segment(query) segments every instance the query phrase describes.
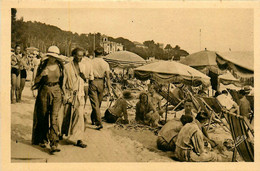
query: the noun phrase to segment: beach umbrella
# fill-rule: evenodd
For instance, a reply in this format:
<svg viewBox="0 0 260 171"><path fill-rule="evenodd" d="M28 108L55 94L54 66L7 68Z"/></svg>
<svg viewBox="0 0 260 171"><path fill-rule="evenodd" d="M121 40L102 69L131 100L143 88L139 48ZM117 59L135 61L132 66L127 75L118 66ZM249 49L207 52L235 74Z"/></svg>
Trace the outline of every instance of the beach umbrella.
<svg viewBox="0 0 260 171"><path fill-rule="evenodd" d="M209 85L210 83L210 78L206 75L195 69L183 64L173 61L159 61L153 63L142 66L135 69L134 68L135 75L138 79L142 80L153 79L158 81L159 82L170 83L177 82L181 82L188 83L192 84L193 81L200 81L205 85Z"/></svg>
<svg viewBox="0 0 260 171"><path fill-rule="evenodd" d="M195 81L201 81L204 85L208 86L210 83L210 78L204 74L197 70L186 65L173 61L160 61L156 62L139 67L134 70L136 78L143 80L152 79L162 83L168 83L168 95L166 109L166 115L165 120L167 120L167 115L169 92L170 86L169 88L170 83L177 82L175 83L180 82L192 84L194 80Z"/></svg>
<svg viewBox="0 0 260 171"><path fill-rule="evenodd" d="M203 51L197 52L189 55L187 56L183 59L180 62L184 64L192 67L198 70L206 74L208 74L210 70L211 71L218 74L220 71L217 65L216 58L216 52L207 50L205 50Z"/></svg>
<svg viewBox="0 0 260 171"><path fill-rule="evenodd" d="M203 51L197 52L189 55L184 58L182 61L181 59L181 63L194 67L207 66L215 66L217 65L216 60L216 52L212 51L205 50Z"/></svg>
<svg viewBox="0 0 260 171"><path fill-rule="evenodd" d="M234 84L234 85L239 86L240 82L239 84L239 79L235 78L228 70L225 74L219 76L218 78L220 82L221 83L225 85Z"/></svg>
<svg viewBox="0 0 260 171"><path fill-rule="evenodd" d="M108 62L109 63L111 67L129 68L134 68L145 64L146 62L143 58L136 54L128 51L116 51L118 52L111 53L104 57L104 60Z"/></svg>
<svg viewBox="0 0 260 171"><path fill-rule="evenodd" d="M221 53L219 52L218 51L216 60L218 65L220 69L227 69L237 78L242 82L253 85L254 75L254 56L253 52L229 52Z"/></svg>

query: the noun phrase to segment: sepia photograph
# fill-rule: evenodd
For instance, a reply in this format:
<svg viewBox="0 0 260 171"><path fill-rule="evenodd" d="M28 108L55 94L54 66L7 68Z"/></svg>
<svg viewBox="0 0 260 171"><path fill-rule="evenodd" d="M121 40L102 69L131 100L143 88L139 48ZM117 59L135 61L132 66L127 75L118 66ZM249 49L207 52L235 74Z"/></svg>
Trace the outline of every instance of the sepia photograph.
<svg viewBox="0 0 260 171"><path fill-rule="evenodd" d="M5 46L10 49L6 57L10 64L5 68L9 82L5 82L7 89L3 90L9 95L9 101L4 104L10 106L10 128L9 135L10 143L9 159L11 163L89 163L93 162L140 163L190 163L215 162L236 163L255 162L254 117L254 99L255 76L254 72L255 40L255 8L191 8L162 8L158 7L148 8L140 8L132 6L121 8L105 7L99 8L84 6L69 7L26 7L13 6L9 9L10 31L10 43Z"/></svg>

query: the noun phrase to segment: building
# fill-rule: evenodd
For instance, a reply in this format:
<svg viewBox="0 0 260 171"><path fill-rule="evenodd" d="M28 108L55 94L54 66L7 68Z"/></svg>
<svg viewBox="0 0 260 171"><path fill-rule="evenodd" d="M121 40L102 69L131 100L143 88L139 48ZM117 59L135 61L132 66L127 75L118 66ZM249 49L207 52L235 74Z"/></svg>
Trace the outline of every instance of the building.
<svg viewBox="0 0 260 171"><path fill-rule="evenodd" d="M136 47L141 48L148 49L146 48L149 48L141 43L135 41L133 42Z"/></svg>
<svg viewBox="0 0 260 171"><path fill-rule="evenodd" d="M117 43L115 42L109 41L107 36L103 35L104 36L101 36L100 46L104 48L104 52L107 54L112 53L118 51L123 51L123 45L121 43Z"/></svg>

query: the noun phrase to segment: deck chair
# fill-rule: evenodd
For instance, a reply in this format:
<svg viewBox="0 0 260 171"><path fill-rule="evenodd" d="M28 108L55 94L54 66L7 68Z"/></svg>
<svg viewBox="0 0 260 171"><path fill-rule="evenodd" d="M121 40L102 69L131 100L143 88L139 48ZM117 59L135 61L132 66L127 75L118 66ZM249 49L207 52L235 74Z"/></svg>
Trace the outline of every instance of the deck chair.
<svg viewBox="0 0 260 171"><path fill-rule="evenodd" d="M232 137L235 143L235 147L237 148L234 148L233 157L232 161L236 161L236 153L238 152L241 157L247 162L253 162L254 160L254 147L253 143L248 140L248 138L250 135L250 133L253 138L254 136L254 130L246 117L241 116L231 112L223 111L223 113L226 119L230 126L230 130L232 135ZM249 132L247 131L248 129L249 131Z"/></svg>
<svg viewBox="0 0 260 171"><path fill-rule="evenodd" d="M168 96L168 92L162 89L162 88L158 83L154 83L156 92L162 96L163 98L167 100L168 97L168 102L172 105L175 106L179 106L177 107L182 106L179 104L183 102L181 100L181 102L177 100L171 92L169 92L169 96Z"/></svg>

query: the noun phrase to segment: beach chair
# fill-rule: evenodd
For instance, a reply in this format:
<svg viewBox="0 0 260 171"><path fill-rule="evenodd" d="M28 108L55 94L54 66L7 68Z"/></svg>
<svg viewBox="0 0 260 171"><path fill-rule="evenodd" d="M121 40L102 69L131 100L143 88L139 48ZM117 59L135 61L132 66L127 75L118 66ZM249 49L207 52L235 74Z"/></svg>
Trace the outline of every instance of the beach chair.
<svg viewBox="0 0 260 171"><path fill-rule="evenodd" d="M235 148L234 148L232 161L236 161L236 157L237 151L241 157L242 157L244 161L249 162L253 162L254 160L254 145L250 139L254 138L254 130L249 121L247 118L227 111L223 111L223 113L230 127L231 134L233 139L235 143Z"/></svg>

